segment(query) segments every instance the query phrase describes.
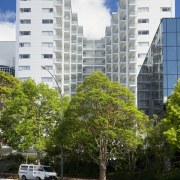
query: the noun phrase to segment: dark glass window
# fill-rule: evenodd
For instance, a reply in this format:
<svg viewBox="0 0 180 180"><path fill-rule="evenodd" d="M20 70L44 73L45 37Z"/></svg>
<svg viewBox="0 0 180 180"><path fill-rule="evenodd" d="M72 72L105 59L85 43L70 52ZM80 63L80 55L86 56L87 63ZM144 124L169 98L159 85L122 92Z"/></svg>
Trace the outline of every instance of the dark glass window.
<svg viewBox="0 0 180 180"><path fill-rule="evenodd" d="M177 29L179 33L180 31L180 19L177 19Z"/></svg>
<svg viewBox="0 0 180 180"><path fill-rule="evenodd" d="M52 24L53 22L53 20L51 19L43 19L42 22L44 24Z"/></svg>
<svg viewBox="0 0 180 180"><path fill-rule="evenodd" d="M179 60L177 61L178 65L178 74L180 74L180 61Z"/></svg>
<svg viewBox="0 0 180 180"><path fill-rule="evenodd" d="M167 33L167 46L176 46L176 33Z"/></svg>
<svg viewBox="0 0 180 180"><path fill-rule="evenodd" d="M166 22L168 20L164 19L162 20L163 24L163 32L166 32L167 31L167 27Z"/></svg>
<svg viewBox="0 0 180 180"><path fill-rule="evenodd" d="M165 46L163 49L163 60L167 60L167 48Z"/></svg>
<svg viewBox="0 0 180 180"><path fill-rule="evenodd" d="M176 60L177 58L177 54L176 49L178 48L174 47L167 47L167 60Z"/></svg>
<svg viewBox="0 0 180 180"><path fill-rule="evenodd" d="M163 33L163 39L162 37L163 45L163 46L167 46L167 33Z"/></svg>
<svg viewBox="0 0 180 180"><path fill-rule="evenodd" d="M175 86L177 82L177 75L168 75L168 88L174 88L174 84Z"/></svg>
<svg viewBox="0 0 180 180"><path fill-rule="evenodd" d="M168 89L164 89L163 94L164 97L167 97L168 93Z"/></svg>
<svg viewBox="0 0 180 180"><path fill-rule="evenodd" d="M180 33L177 33L177 46L180 46ZM180 27L179 28L180 30Z"/></svg>
<svg viewBox="0 0 180 180"><path fill-rule="evenodd" d="M178 57L177 58L179 62L180 60L180 47L177 47L177 55Z"/></svg>
<svg viewBox="0 0 180 180"><path fill-rule="evenodd" d="M177 74L177 61L167 61L167 74Z"/></svg>
<svg viewBox="0 0 180 180"><path fill-rule="evenodd" d="M167 19L167 32L176 32L176 19Z"/></svg>
<svg viewBox="0 0 180 180"><path fill-rule="evenodd" d="M163 74L167 74L167 61L163 61Z"/></svg>
<svg viewBox="0 0 180 180"><path fill-rule="evenodd" d="M163 84L164 88L167 88L167 76L164 76L163 79Z"/></svg>

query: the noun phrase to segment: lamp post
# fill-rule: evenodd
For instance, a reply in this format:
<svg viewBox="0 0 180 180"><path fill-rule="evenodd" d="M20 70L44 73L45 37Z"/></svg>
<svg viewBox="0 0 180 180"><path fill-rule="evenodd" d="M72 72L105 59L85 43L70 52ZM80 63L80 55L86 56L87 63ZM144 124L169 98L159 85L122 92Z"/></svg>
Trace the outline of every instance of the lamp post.
<svg viewBox="0 0 180 180"><path fill-rule="evenodd" d="M64 103L63 98L62 91L56 79L53 75L45 66L41 66L42 68L43 69L47 71L48 71L48 72L54 80L55 81L58 88L58 91L62 100L61 106L61 110L62 116L61 117L63 122L64 118ZM61 145L61 171L60 180L63 180L63 171L64 169L63 167L64 163L63 165L64 161L63 163L64 157L63 145Z"/></svg>

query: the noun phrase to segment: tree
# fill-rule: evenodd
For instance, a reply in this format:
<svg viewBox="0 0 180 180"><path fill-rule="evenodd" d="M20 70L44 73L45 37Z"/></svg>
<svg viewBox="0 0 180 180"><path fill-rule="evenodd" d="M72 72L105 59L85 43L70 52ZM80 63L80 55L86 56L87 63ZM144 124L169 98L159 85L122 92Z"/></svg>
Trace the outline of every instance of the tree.
<svg viewBox="0 0 180 180"><path fill-rule="evenodd" d="M176 150L180 150L180 80L179 80L177 85L175 86L175 90L169 98L167 102L167 105L165 113L165 117L162 122L161 121L164 131L163 133L166 140L172 147L176 148Z"/></svg>
<svg viewBox="0 0 180 180"><path fill-rule="evenodd" d="M19 80L8 73L1 71L0 72L0 112L4 107L4 103L5 99L7 99L10 95L12 91L16 88L19 83L20 85L20 81ZM1 136L1 129L0 132L0 148L2 145L4 140L3 139Z"/></svg>
<svg viewBox="0 0 180 180"><path fill-rule="evenodd" d="M5 101L6 108L3 110L2 115L0 120L1 128L3 132L3 136L7 139L8 145L17 150L24 151L32 147L38 152L38 162L39 160L40 151L46 149L46 143L51 139L54 134L55 130L58 125L61 118L61 104L62 98L61 100L57 91L48 87L48 85L42 84L37 85L32 79L28 79L17 87L11 94L8 100ZM67 99L65 97L65 102Z"/></svg>
<svg viewBox="0 0 180 180"><path fill-rule="evenodd" d="M134 96L127 88L122 86L116 82L111 82L102 72L96 72L91 75L87 77L83 83L79 86L76 93L72 98L68 108L65 114L65 119L61 127L59 138L61 142L69 147L77 147L73 151L87 152L94 161L99 164L99 172L100 170L99 179L102 180L106 180L106 174L107 164L110 159L116 159L119 154L119 151L130 155L130 164L134 160L133 155L138 145L142 144L142 135L145 129L145 124L147 121L147 117L141 112L137 109L134 103Z"/></svg>

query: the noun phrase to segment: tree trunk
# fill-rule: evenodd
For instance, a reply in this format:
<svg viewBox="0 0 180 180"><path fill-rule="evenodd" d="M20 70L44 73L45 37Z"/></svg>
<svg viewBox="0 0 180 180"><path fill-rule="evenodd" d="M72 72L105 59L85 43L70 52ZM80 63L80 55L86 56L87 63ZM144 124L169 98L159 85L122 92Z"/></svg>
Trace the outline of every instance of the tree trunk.
<svg viewBox="0 0 180 180"><path fill-rule="evenodd" d="M101 138L100 141L100 153L99 151L100 155L99 153L100 157L99 168L100 172L99 176L99 180L106 180L106 173L107 157L107 140L106 140L103 138Z"/></svg>
<svg viewBox="0 0 180 180"><path fill-rule="evenodd" d="M40 151L38 149L37 154L37 164L40 165Z"/></svg>

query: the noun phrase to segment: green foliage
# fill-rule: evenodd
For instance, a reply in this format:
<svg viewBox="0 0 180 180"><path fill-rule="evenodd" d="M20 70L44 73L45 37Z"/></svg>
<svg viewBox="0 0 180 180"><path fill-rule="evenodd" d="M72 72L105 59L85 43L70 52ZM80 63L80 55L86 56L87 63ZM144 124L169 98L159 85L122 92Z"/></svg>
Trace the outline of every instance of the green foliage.
<svg viewBox="0 0 180 180"><path fill-rule="evenodd" d="M48 87L47 85L43 84L36 84L33 80L29 79L28 80L17 86L15 90L11 94L8 100L5 101L6 109L2 111L2 115L0 121L0 125L3 132L3 136L11 147L17 150L23 151L28 149L33 146L37 151L46 149L46 143L51 139L54 134L55 130L58 125L61 118L61 100L57 91Z"/></svg>
<svg viewBox="0 0 180 180"><path fill-rule="evenodd" d="M8 73L6 73L2 71L0 71L0 99L5 97L9 96L12 91L20 82L19 80Z"/></svg>
<svg viewBox="0 0 180 180"><path fill-rule="evenodd" d="M76 93L72 98L68 108L65 114L65 120L61 126L59 131L60 133L58 137L64 145L76 152L86 153L97 163L101 164L101 160L104 158L106 162L112 158L120 158L118 157L123 154L126 156L123 152L131 153L136 151L137 147L143 143L142 135L146 132L146 123L148 122L148 118L141 112L137 109L134 103L134 96L127 88L122 86L116 82L111 82L104 74L100 72L96 72L86 78L84 82L79 86Z"/></svg>
<svg viewBox="0 0 180 180"><path fill-rule="evenodd" d="M180 150L180 114L180 80L179 80L177 85L175 86L175 90L168 100L166 110L165 117L163 121L160 123L162 123L163 133L166 140L171 146Z"/></svg>

